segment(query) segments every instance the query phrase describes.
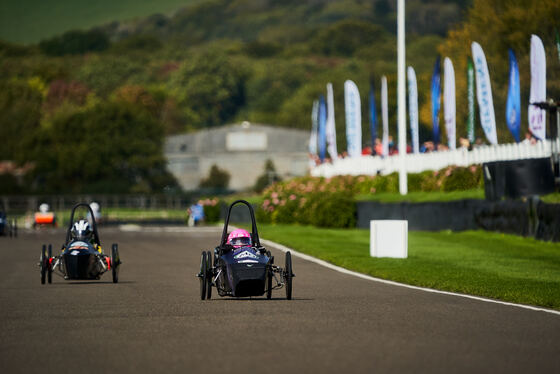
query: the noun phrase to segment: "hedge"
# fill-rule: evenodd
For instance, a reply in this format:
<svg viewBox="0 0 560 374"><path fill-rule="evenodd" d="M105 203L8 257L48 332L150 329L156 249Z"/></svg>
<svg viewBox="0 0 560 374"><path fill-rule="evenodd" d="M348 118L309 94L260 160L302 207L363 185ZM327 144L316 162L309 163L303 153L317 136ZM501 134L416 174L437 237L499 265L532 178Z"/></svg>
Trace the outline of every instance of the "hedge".
<svg viewBox="0 0 560 374"><path fill-rule="evenodd" d="M354 227L356 222L356 206L354 196L358 194L371 194L387 192L398 192L398 173L394 173L384 176L337 176L332 178L314 177L300 177L274 184L263 190L263 204L257 212L258 221L269 223L295 223L325 227ZM482 174L480 166L472 166L467 168L452 166L438 171L429 171L413 174L408 174L408 181L409 191L455 191L472 189L482 186Z"/></svg>

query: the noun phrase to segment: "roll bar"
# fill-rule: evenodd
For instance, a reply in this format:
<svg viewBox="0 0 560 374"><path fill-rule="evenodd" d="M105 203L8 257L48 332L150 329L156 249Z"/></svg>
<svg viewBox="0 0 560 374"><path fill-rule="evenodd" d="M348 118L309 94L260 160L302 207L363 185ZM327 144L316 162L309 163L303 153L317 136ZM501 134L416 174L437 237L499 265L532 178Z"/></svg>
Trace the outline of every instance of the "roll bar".
<svg viewBox="0 0 560 374"><path fill-rule="evenodd" d="M68 229L67 228L66 244L68 244L70 240L71 236L71 231L74 221L74 216L75 210L79 207L86 207L89 211L91 217L94 239L95 243L99 245L100 245L99 235L98 234L97 227L94 214L93 211L89 205L90 204L84 203L78 203L73 207L70 218Z"/></svg>
<svg viewBox="0 0 560 374"><path fill-rule="evenodd" d="M222 235L220 247L224 247L226 243L228 234L228 228L230 216L233 207L237 204L243 204L247 206L250 212L252 223L252 229L251 236L252 242L255 246L260 247L260 242L256 222L253 208L250 203L244 200L235 200L230 206L226 218Z"/></svg>

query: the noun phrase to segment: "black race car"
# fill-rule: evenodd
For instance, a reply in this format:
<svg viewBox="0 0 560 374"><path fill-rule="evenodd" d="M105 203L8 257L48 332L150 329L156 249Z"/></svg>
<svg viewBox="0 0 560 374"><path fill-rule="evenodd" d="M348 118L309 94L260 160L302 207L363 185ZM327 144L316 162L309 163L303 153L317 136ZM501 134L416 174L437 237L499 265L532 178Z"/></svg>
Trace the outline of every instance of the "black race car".
<svg viewBox="0 0 560 374"><path fill-rule="evenodd" d="M0 236L17 237L17 224L16 219L8 219L7 212L1 200L0 202Z"/></svg>
<svg viewBox="0 0 560 374"><path fill-rule="evenodd" d="M295 276L292 271L291 253L288 251L285 256L285 268L274 265L274 257L260 243L253 207L246 200L237 200L230 205L224 226L220 245L215 248L213 256L210 251L202 251L200 271L197 275L200 280L200 294L202 300L211 299L212 287L216 288L219 296L245 297L262 296L266 294L267 299L271 298L272 290L284 288L289 301L292 297L292 278ZM252 222L251 245L243 246L237 248L227 243L229 219L232 209L236 204L245 204L249 209Z"/></svg>
<svg viewBox="0 0 560 374"><path fill-rule="evenodd" d="M41 276L41 283L45 284L46 279L50 283L52 283L52 274L55 272L67 280L98 280L102 274L108 271L112 271L112 277L113 283L118 283L119 268L121 263L117 244L112 244L111 256L105 255L102 250L94 215L89 205L81 202L73 207L67 232L65 244L62 247L61 255L55 256L52 255L52 244L42 246L39 264ZM89 212L89 222L91 225L91 236L89 239L79 238L72 237L72 229L75 223L74 218L76 210L81 207L86 208Z"/></svg>

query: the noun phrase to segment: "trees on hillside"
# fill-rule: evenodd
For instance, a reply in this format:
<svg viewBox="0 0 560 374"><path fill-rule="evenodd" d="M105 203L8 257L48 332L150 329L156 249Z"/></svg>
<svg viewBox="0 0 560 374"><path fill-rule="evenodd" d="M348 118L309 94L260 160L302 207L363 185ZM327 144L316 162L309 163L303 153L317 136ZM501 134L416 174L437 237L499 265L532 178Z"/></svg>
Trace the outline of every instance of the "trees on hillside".
<svg viewBox="0 0 560 374"><path fill-rule="evenodd" d="M196 56L184 62L180 69L176 72L171 83L174 91L185 111L187 122L195 127L216 126L232 120L236 113L245 103L245 74L241 65L218 51L211 51Z"/></svg>

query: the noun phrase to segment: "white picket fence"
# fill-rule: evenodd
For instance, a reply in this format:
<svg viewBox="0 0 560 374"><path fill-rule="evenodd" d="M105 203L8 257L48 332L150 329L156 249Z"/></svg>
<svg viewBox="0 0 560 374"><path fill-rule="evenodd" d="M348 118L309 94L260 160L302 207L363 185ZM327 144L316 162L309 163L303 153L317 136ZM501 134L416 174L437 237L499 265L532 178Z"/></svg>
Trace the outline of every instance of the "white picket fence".
<svg viewBox="0 0 560 374"><path fill-rule="evenodd" d="M553 149L557 152L560 147L560 139L555 139L555 147L552 141L540 141L535 144L515 143L484 146L477 147L470 151L463 148L451 151L447 151L417 154L406 154L405 159L407 173L416 173L428 170L438 170L451 165L462 166L481 164L487 162L550 157ZM375 175L379 173L385 175L398 171L399 165L399 157L396 155L383 158L379 156L363 156L356 158L337 159L333 164L325 163L311 169L311 176L317 176L330 177L338 175Z"/></svg>

